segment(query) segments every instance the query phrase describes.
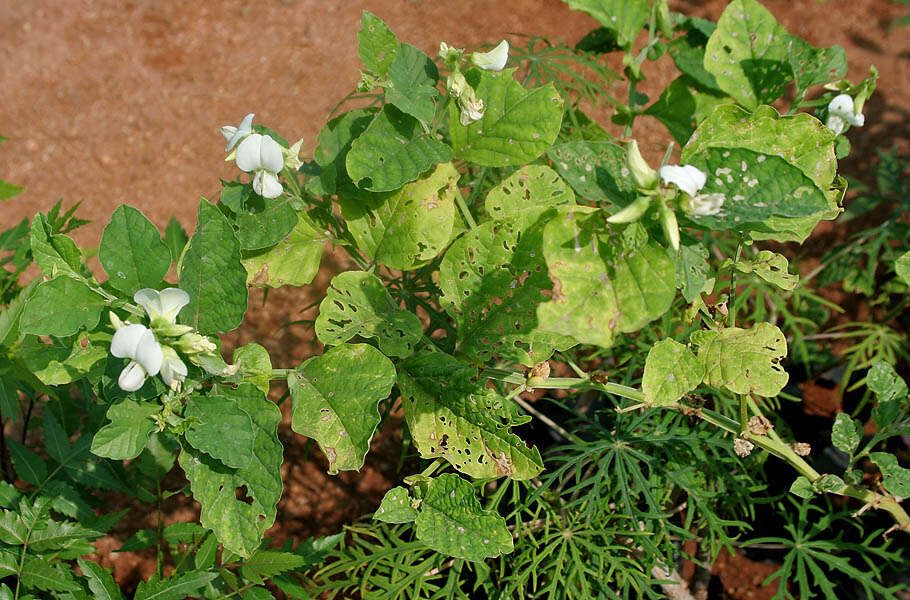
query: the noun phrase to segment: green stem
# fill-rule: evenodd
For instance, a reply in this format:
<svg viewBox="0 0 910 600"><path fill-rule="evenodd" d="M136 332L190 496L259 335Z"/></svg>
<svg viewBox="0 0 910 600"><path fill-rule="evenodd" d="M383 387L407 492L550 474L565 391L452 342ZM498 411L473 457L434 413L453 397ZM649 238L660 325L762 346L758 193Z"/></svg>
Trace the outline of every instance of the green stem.
<svg viewBox="0 0 910 600"><path fill-rule="evenodd" d="M734 264L731 268L730 297L729 304L729 327L735 327L736 321L736 305L735 301L736 287L736 269L735 264L740 260L743 244L741 237L737 247L735 255Z"/></svg>
<svg viewBox="0 0 910 600"><path fill-rule="evenodd" d="M602 391L638 402L645 402L644 394L638 389L610 382L604 383L595 382L587 378L550 378L534 387L542 389L593 389ZM482 376L490 379L494 379L517 385L525 384L527 378L524 374L509 370L493 368L482 371Z"/></svg>
<svg viewBox="0 0 910 600"><path fill-rule="evenodd" d="M477 225L467 205L459 187L455 185L455 194L456 202L470 228L473 229L477 227Z"/></svg>

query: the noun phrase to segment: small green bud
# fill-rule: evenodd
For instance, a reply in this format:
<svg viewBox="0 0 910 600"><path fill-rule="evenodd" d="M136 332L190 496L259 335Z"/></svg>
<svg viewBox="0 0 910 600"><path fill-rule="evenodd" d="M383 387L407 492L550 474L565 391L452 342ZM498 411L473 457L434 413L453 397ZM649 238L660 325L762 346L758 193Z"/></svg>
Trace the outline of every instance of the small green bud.
<svg viewBox="0 0 910 600"><path fill-rule="evenodd" d="M207 337L195 332L190 332L182 335L177 341L175 345L181 352L189 356L197 354L210 354L217 350L217 346L208 339Z"/></svg>
<svg viewBox="0 0 910 600"><path fill-rule="evenodd" d="M671 39L673 35L673 24L671 19L667 0L660 0L657 6L656 20L658 28L662 35L667 39Z"/></svg>
<svg viewBox="0 0 910 600"><path fill-rule="evenodd" d="M673 249L679 251L680 240L679 229L675 213L665 202L659 202L658 205L660 209L660 222L666 237Z"/></svg>
<svg viewBox="0 0 910 600"><path fill-rule="evenodd" d="M650 167L640 153L638 145L636 140L632 140L627 146L626 151L626 164L636 183L640 188L648 189L652 189L656 187L658 182L658 173Z"/></svg>
<svg viewBox="0 0 910 600"><path fill-rule="evenodd" d="M152 327L156 334L165 337L178 337L190 332L193 331L193 327L188 325L182 325L174 323L161 323Z"/></svg>
<svg viewBox="0 0 910 600"><path fill-rule="evenodd" d="M461 62L465 52L465 50L452 47L445 42L440 43L439 55L443 62L448 65L453 66Z"/></svg>
<svg viewBox="0 0 910 600"><path fill-rule="evenodd" d="M607 218L607 222L617 224L638 221L646 212L650 204L651 198L647 196L641 196L615 214Z"/></svg>

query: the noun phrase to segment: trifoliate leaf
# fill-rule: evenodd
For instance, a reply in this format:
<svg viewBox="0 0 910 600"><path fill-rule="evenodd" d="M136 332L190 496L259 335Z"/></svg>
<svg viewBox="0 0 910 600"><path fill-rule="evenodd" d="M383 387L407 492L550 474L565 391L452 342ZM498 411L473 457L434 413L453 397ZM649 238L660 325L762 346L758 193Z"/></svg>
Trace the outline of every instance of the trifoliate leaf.
<svg viewBox="0 0 910 600"><path fill-rule="evenodd" d="M436 105L438 74L436 65L428 56L418 49L408 44L400 44L394 61L388 71L390 85L386 90L386 100L403 112L412 116L425 123L431 123L436 113Z"/></svg>
<svg viewBox="0 0 910 600"><path fill-rule="evenodd" d="M296 432L314 439L318 442L329 463L329 474L335 474L340 470L358 470L362 467L373 435L380 421L378 402L387 398L395 381L395 369L390 360L373 347L365 344L344 344L328 350L325 354L308 359L288 375L288 384L293 404L290 427Z"/></svg>
<svg viewBox="0 0 910 600"><path fill-rule="evenodd" d="M618 333L636 331L668 310L675 295L675 264L664 248L646 236L642 238L623 236L623 231L644 233L641 228L622 228L605 223L605 213L578 210L550 221L544 229L543 247L552 285L551 301L538 305L537 316L541 330L570 336L578 342L610 347Z"/></svg>
<svg viewBox="0 0 910 600"><path fill-rule="evenodd" d="M260 250L242 252L242 263L246 271L246 281L248 285L274 287L280 287L285 285L300 286L310 283L318 272L325 244L330 238L328 232L321 228L302 210L296 217L296 225L285 238L273 246Z"/></svg>
<svg viewBox="0 0 910 600"><path fill-rule="evenodd" d="M630 204L638 197L637 187L625 164L625 149L612 142L588 141L575 141L557 145L547 151L548 156L561 176L568 182L579 196L595 202L607 202L621 207Z"/></svg>
<svg viewBox="0 0 910 600"><path fill-rule="evenodd" d="M692 341L699 346L698 358L705 363L706 371L704 382L718 388L723 387L736 394L754 394L765 397L775 397L788 382L788 374L779 362L787 355L786 339L780 329L769 323L762 322L749 329L733 327L712 331L698 331L692 334Z"/></svg>
<svg viewBox="0 0 910 600"><path fill-rule="evenodd" d="M835 422L832 428L831 439L833 445L838 449L848 454L852 455L860 443L862 436L862 428L860 423L845 413L839 413L836 417Z"/></svg>
<svg viewBox="0 0 910 600"><path fill-rule="evenodd" d="M788 291L795 289L798 284L799 275L790 274L788 270L789 264L786 258L782 255L769 250L761 250L756 256L749 258L742 258L734 263L735 268L742 273L754 273L764 280Z"/></svg>
<svg viewBox="0 0 910 600"><path fill-rule="evenodd" d="M647 356L642 382L642 389L647 403L654 406L665 406L674 404L687 393L700 384L705 374L705 365L684 345L669 338L658 342L651 348Z"/></svg>
<svg viewBox="0 0 910 600"><path fill-rule="evenodd" d="M98 325L102 311L106 304L105 298L93 291L82 281L66 276L62 276L39 284L25 305L20 320L19 326L22 333L63 337L75 334L82 328L92 330Z"/></svg>
<svg viewBox="0 0 910 600"><path fill-rule="evenodd" d="M92 454L116 460L130 460L136 458L147 445L149 436L155 428L155 423L150 417L158 412L161 408L160 404L152 402L142 402L127 398L110 406L106 415L110 422L103 426L94 436L91 447Z"/></svg>
<svg viewBox="0 0 910 600"><path fill-rule="evenodd" d="M385 76L395 59L399 43L397 37L381 19L368 11L363 11L361 21L361 28L357 35L359 44L358 53L361 60L367 69L380 77Z"/></svg>
<svg viewBox="0 0 910 600"><path fill-rule="evenodd" d="M493 220L512 219L517 220L522 229L534 223L542 213L551 208L575 204L575 195L567 183L554 171L545 165L526 165L512 174L488 192L485 202L485 209Z"/></svg>
<svg viewBox="0 0 910 600"><path fill-rule="evenodd" d="M896 456L892 454L883 452L871 452L869 456L874 463L878 466L883 476L882 484L886 491L899 498L906 498L910 497L910 469L905 468L900 466Z"/></svg>
<svg viewBox="0 0 910 600"><path fill-rule="evenodd" d="M423 458L443 457L461 472L476 478L491 478L505 475L518 480L526 480L538 474L543 468L541 457L536 448L530 448L508 428L516 416L512 401L503 399L491 389L473 381L477 374L476 370L447 355L439 353L427 353L416 355L398 364L398 384L401 391L404 414L414 443Z"/></svg>
<svg viewBox="0 0 910 600"><path fill-rule="evenodd" d="M411 355L423 332L421 322L417 316L405 310L399 310L380 279L374 275L361 271L350 271L334 276L324 299L320 304L315 326L316 336L326 345L338 345L349 340L356 335L369 338L376 338L383 353L390 356L405 357Z"/></svg>
<svg viewBox="0 0 910 600"><path fill-rule="evenodd" d="M483 118L466 126L461 124L459 103L452 101L449 106L449 125L452 142L456 157L481 166L496 167L517 166L534 160L546 151L554 142L560 129L563 112L563 100L552 83L529 91L524 89L513 77L515 68L494 72L472 68L466 75L468 82L475 88L476 97L484 102Z"/></svg>
<svg viewBox="0 0 910 600"><path fill-rule="evenodd" d="M434 550L453 557L477 561L511 552L513 548L512 536L501 516L492 512L483 510L471 484L455 474L444 474L430 481L416 520L416 535L418 539Z"/></svg>
<svg viewBox="0 0 910 600"><path fill-rule="evenodd" d="M162 239L158 230L139 210L127 205L120 205L112 214L110 223L104 228L98 252L99 262L109 277L109 284L117 290L129 296L142 288L157 288L170 267L172 259L170 251Z"/></svg>
<svg viewBox="0 0 910 600"><path fill-rule="evenodd" d="M220 396L202 396L194 394L187 398L184 417L192 422L185 434L187 442L193 447L219 460L229 467L237 469L247 468L252 460L255 434L251 416L242 409L234 399Z"/></svg>
<svg viewBox="0 0 910 600"><path fill-rule="evenodd" d="M377 511L374 513L373 518L380 521L388 523L406 523L414 521L417 517L418 513L411 503L412 501L408 491L406 488L399 486L391 489L385 494Z"/></svg>

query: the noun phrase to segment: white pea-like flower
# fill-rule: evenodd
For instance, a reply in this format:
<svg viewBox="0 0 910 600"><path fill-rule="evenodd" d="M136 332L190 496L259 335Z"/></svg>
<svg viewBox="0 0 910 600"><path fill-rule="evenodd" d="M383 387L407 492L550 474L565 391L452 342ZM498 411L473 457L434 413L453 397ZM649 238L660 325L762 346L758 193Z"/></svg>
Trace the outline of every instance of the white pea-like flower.
<svg viewBox="0 0 910 600"><path fill-rule="evenodd" d="M507 40L502 40L495 48L488 52L484 53L473 52L472 56L472 60L475 65L485 70L496 71L500 71L504 68L508 58L509 46Z"/></svg>
<svg viewBox="0 0 910 600"><path fill-rule="evenodd" d="M865 120L863 114L855 112L855 107L854 100L849 94L839 94L830 101L828 107L828 117L826 122L826 126L837 135L841 134L845 129L847 125L859 127L863 126Z"/></svg>
<svg viewBox="0 0 910 600"><path fill-rule="evenodd" d="M460 121L463 126L467 126L483 118L485 110L483 100L478 98L468 98L466 94L459 98L460 114Z"/></svg>
<svg viewBox="0 0 910 600"><path fill-rule="evenodd" d="M698 192L706 184L707 178L706 174L696 167L689 165L678 166L674 165L666 165L660 168L659 173L662 180L668 184L673 183L681 190L691 196L695 196Z"/></svg>
<svg viewBox="0 0 910 600"><path fill-rule="evenodd" d="M141 388L147 377L157 375L161 369L163 360L163 352L152 331L141 324L130 324L122 327L116 331L112 339L110 350L112 355L118 358L127 358L131 359L118 378L118 384L121 389L128 392L136 391Z"/></svg>
<svg viewBox="0 0 910 600"><path fill-rule="evenodd" d="M230 126L224 126L220 128L221 133L228 142L225 151L229 152L243 139L252 133L252 121L254 117L254 113L250 113L245 116L238 127Z"/></svg>
<svg viewBox="0 0 910 600"><path fill-rule="evenodd" d="M163 327L175 324L179 311L191 301L187 292L179 288L167 288L160 291L145 287L134 294L134 301L144 308L150 319L152 327Z"/></svg>
<svg viewBox="0 0 910 600"><path fill-rule="evenodd" d="M284 168L284 158L281 146L269 136L256 133L252 133L241 142L236 151L236 164L241 170L254 175L252 184L255 192L265 198L275 198L281 195L283 188L278 179L278 173Z"/></svg>
<svg viewBox="0 0 910 600"><path fill-rule="evenodd" d="M168 346L162 346L163 358L160 370L160 374L163 380L168 387L173 390L178 390L188 374L188 369L184 362L180 359L175 350Z"/></svg>

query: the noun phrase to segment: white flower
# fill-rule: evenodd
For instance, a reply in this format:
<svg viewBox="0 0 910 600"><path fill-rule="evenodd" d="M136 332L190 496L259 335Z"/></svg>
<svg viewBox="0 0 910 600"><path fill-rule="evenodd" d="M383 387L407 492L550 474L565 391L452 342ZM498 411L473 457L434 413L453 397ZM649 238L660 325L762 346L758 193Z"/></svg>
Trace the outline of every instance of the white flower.
<svg viewBox="0 0 910 600"><path fill-rule="evenodd" d="M174 325L179 311L191 301L187 292L179 288L169 288L159 291L149 288L144 288L134 293L134 301L143 307L148 315L153 327L160 326Z"/></svg>
<svg viewBox="0 0 910 600"><path fill-rule="evenodd" d="M695 196L691 196L683 200L681 206L687 214L695 216L710 216L717 215L721 210L725 201L726 196L722 193L714 193L710 194L699 194Z"/></svg>
<svg viewBox="0 0 910 600"><path fill-rule="evenodd" d="M228 126L223 126L220 130L222 134L228 142L225 151L229 152L233 149L235 145L252 132L251 126L254 114L250 113L245 116L238 127Z"/></svg>
<svg viewBox="0 0 910 600"><path fill-rule="evenodd" d="M832 99L829 103L828 108L828 118L826 122L826 126L837 135L841 134L848 124L853 126L860 127L864 125L864 115L855 112L854 99L847 94L840 94Z"/></svg>
<svg viewBox="0 0 910 600"><path fill-rule="evenodd" d="M275 198L281 195L283 188L277 176L284 166L284 159L281 146L269 136L256 133L252 133L241 142L236 151L236 164L241 170L254 175L252 184L255 192L265 198Z"/></svg>
<svg viewBox="0 0 910 600"><path fill-rule="evenodd" d="M476 121L480 120L483 116L485 110L483 100L476 98L467 98L467 94L458 99L461 110L460 115L460 121L463 126L467 126Z"/></svg>
<svg viewBox="0 0 910 600"><path fill-rule="evenodd" d="M187 376L188 371L187 367L172 348L168 346L162 346L163 358L160 371L162 379L169 388L177 391Z"/></svg>
<svg viewBox="0 0 910 600"><path fill-rule="evenodd" d="M122 327L116 331L112 339L110 350L112 355L119 358L127 358L132 359L121 373L118 379L118 384L121 389L128 392L136 391L141 388L146 378L158 374L162 366L163 358L163 352L152 331L141 324L130 324Z"/></svg>
<svg viewBox="0 0 910 600"><path fill-rule="evenodd" d="M509 45L506 40L502 40L495 48L488 52L484 53L473 52L472 57L474 64L484 70L499 71L503 69L508 59Z"/></svg>
<svg viewBox="0 0 910 600"><path fill-rule="evenodd" d="M694 166L688 165L679 166L671 165L666 165L660 168L659 173L662 180L667 184L674 183L680 190L694 197L705 184L707 180L706 174Z"/></svg>

